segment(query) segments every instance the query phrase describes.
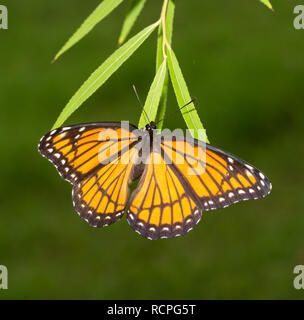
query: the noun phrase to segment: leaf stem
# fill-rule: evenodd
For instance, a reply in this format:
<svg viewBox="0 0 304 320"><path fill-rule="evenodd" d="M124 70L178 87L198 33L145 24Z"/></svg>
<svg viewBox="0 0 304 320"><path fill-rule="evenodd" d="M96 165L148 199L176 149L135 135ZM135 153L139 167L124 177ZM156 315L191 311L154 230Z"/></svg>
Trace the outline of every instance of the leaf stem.
<svg viewBox="0 0 304 320"><path fill-rule="evenodd" d="M166 16L168 5L169 0L164 0L163 7L161 12L160 21L162 25L163 37L163 41L162 45L163 55L165 61L167 60L166 47L167 47L170 51L171 47L167 39L166 28Z"/></svg>

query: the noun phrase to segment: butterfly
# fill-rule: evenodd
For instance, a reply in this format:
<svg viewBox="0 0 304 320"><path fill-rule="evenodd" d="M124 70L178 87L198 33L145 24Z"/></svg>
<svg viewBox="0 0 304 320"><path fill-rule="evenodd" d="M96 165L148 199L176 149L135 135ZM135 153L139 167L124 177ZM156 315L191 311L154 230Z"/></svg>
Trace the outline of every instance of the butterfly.
<svg viewBox="0 0 304 320"><path fill-rule="evenodd" d="M158 134L154 121L147 124L145 129L140 130L134 125L126 126L124 122L99 122L94 123L79 124L55 129L42 137L38 148L40 153L54 164L61 177L73 185L72 193L73 205L78 214L93 227L101 227L110 225L122 218L125 211L128 222L133 229L144 237L153 240L164 238L170 238L182 235L193 229L200 220L204 211L223 208L239 201L264 197L271 192L271 184L268 178L259 170L243 160L225 151L182 134ZM131 197L129 188L130 182L140 179Z"/></svg>

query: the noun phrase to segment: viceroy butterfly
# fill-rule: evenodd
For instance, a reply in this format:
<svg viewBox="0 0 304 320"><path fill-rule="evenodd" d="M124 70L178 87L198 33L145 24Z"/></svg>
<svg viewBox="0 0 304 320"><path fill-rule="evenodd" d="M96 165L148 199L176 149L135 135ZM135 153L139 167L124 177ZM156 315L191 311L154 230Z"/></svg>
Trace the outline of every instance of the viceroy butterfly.
<svg viewBox="0 0 304 320"><path fill-rule="evenodd" d="M271 183L261 171L237 157L213 146L183 135L177 136L155 135L156 129L154 122L149 123L143 131L132 125L127 129L118 122L100 122L81 124L58 128L46 134L40 141L39 152L54 164L61 177L73 184L72 196L74 207L78 214L93 227L108 226L121 218L126 210L127 220L133 229L146 238L153 240L183 235L194 228L201 218L203 211L224 208L239 201L264 197L271 192ZM129 198L129 184L139 178L139 182ZM148 161L136 163L140 155ZM148 151L143 157L142 150L148 146ZM192 150L196 156L191 155L187 150ZM198 167L203 167L204 171L198 172Z"/></svg>

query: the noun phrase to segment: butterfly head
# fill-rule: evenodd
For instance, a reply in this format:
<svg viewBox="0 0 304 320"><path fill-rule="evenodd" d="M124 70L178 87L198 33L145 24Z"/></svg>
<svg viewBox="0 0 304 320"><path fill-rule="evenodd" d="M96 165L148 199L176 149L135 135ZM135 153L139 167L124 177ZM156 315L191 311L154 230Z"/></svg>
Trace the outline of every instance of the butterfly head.
<svg viewBox="0 0 304 320"><path fill-rule="evenodd" d="M154 122L152 121L145 126L147 127L145 127L148 132L153 132L154 129L155 131L156 127L156 126Z"/></svg>

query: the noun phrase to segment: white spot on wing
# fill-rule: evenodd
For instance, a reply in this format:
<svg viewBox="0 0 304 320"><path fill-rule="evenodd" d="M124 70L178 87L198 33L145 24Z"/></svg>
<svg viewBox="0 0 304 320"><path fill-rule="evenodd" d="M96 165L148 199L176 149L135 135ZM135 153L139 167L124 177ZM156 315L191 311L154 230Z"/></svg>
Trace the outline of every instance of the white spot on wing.
<svg viewBox="0 0 304 320"><path fill-rule="evenodd" d="M248 169L252 171L254 168L251 166L247 164L244 165L248 168Z"/></svg>
<svg viewBox="0 0 304 320"><path fill-rule="evenodd" d="M134 220L134 217L132 213L129 213L129 216L131 220Z"/></svg>
<svg viewBox="0 0 304 320"><path fill-rule="evenodd" d="M228 157L228 161L233 164L234 162L234 160L230 157Z"/></svg>
<svg viewBox="0 0 304 320"><path fill-rule="evenodd" d="M188 218L186 221L186 224L192 222L192 218Z"/></svg>

